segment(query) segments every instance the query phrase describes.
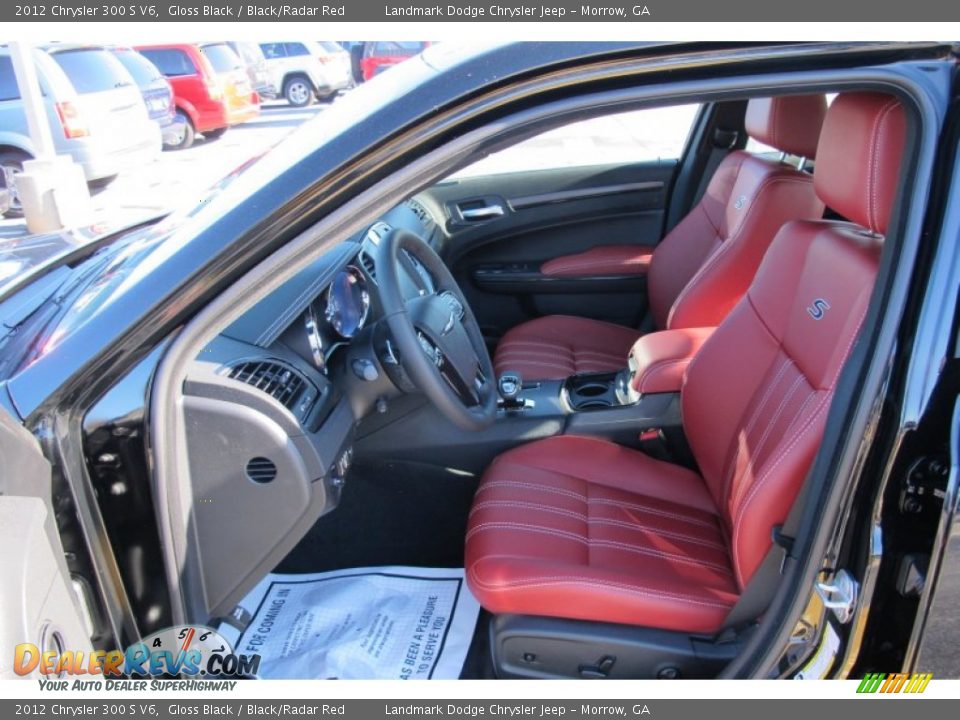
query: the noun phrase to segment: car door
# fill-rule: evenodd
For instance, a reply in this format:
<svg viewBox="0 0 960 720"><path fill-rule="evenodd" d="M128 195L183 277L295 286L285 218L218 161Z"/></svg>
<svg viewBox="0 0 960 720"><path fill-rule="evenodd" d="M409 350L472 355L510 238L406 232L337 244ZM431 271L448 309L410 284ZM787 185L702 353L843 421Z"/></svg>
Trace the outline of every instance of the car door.
<svg viewBox="0 0 960 720"><path fill-rule="evenodd" d="M638 327L646 312L645 271L652 251L661 238L674 179L700 106L686 105L619 113L570 124L536 136L491 155L439 183L422 195L424 202L443 216L447 236L440 251L466 294L491 345L511 327L529 319L550 314L578 315Z"/></svg>
<svg viewBox="0 0 960 720"><path fill-rule="evenodd" d="M6 410L0 408L0 457L5 471L0 476L0 565L0 585L3 595L0 612L0 679L10 679L24 676L41 677L35 658L42 652L68 650L89 652L91 629L83 619L65 561L63 550L53 514L51 499L51 470L36 441Z"/></svg>

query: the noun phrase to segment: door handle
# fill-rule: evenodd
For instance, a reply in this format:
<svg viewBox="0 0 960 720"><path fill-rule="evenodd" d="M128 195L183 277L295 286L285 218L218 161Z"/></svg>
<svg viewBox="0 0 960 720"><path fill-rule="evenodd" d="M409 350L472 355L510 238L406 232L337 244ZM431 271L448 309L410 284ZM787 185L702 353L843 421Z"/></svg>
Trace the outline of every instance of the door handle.
<svg viewBox="0 0 960 720"><path fill-rule="evenodd" d="M464 209L460 209L461 216L466 220L483 220L503 216L505 213L503 206L495 204L476 208Z"/></svg>

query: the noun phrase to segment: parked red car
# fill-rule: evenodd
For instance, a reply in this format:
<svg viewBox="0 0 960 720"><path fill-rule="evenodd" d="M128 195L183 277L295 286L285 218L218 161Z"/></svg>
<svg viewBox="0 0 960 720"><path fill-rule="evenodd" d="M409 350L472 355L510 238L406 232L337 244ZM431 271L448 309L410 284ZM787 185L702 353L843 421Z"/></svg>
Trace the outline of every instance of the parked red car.
<svg viewBox="0 0 960 720"><path fill-rule="evenodd" d="M222 135L229 126L245 122L258 116L260 111L258 94L252 89L242 60L225 42L201 44L176 43L138 46L137 50L155 64L171 83L174 91L177 114L183 117L187 125L182 142L175 147L182 149L192 146L196 133L201 133L208 139L215 139Z"/></svg>
<svg viewBox="0 0 960 720"><path fill-rule="evenodd" d="M430 42L416 41L374 41L365 43L361 64L362 80L367 81L384 70L420 53L431 44Z"/></svg>

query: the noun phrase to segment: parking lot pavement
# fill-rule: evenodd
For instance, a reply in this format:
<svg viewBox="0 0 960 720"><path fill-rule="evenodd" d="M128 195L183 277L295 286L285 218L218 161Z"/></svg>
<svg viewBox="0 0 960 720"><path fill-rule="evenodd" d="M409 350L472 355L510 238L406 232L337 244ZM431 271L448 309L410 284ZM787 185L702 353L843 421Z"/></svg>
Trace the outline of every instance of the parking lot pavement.
<svg viewBox="0 0 960 720"><path fill-rule="evenodd" d="M155 163L123 173L106 188L91 191L95 222L108 222L119 214L128 217L142 210L144 215L194 203L200 193L250 158L262 153L304 122L322 114L328 105L317 104L304 108L293 108L282 101L264 103L260 118L231 128L219 140L207 141L200 136L190 149L175 152L165 151ZM21 219L0 220L0 241L27 235L26 222Z"/></svg>

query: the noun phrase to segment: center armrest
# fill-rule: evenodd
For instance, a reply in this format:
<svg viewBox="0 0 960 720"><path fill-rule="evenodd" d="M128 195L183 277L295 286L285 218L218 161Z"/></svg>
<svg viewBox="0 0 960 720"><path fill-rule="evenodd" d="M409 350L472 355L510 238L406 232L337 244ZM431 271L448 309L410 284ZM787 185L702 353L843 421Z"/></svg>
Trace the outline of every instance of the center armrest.
<svg viewBox="0 0 960 720"><path fill-rule="evenodd" d="M628 364L631 374L631 386L638 394L679 392L687 366L716 328L685 328L655 332L642 336L633 346L629 354Z"/></svg>

